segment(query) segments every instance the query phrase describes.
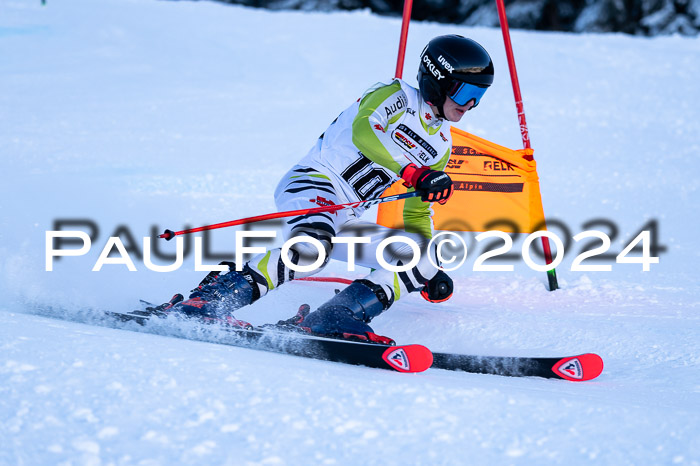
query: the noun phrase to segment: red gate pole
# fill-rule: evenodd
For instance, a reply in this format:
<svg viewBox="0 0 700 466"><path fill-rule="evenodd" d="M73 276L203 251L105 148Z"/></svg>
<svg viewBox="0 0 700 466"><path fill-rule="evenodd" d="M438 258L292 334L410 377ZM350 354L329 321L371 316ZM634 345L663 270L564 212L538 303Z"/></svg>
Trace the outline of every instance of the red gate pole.
<svg viewBox="0 0 700 466"><path fill-rule="evenodd" d="M402 78L404 63L406 44L412 9L413 0L404 0L404 5L402 23L396 69L395 76L397 78Z"/></svg>
<svg viewBox="0 0 700 466"><path fill-rule="evenodd" d="M503 36L506 53L511 79L521 134L524 148L527 149L531 148L524 108L514 58L505 8L503 0L496 0L500 24ZM542 242L546 263L551 265L552 261L552 253L548 237L542 237ZM550 291L555 291L558 287L558 283L555 269L551 268L547 273Z"/></svg>

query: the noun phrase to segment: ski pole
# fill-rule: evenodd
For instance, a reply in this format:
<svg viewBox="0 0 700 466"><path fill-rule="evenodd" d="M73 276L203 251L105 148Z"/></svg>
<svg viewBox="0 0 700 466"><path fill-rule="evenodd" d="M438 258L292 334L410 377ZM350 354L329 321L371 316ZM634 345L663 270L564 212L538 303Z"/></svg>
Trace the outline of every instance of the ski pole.
<svg viewBox="0 0 700 466"><path fill-rule="evenodd" d="M388 196L381 198L334 205L323 206L311 208L272 213L225 222L175 232L168 229L158 237L169 241L176 236L203 231L229 227L272 219L299 216L323 212L334 212L348 208L367 207L386 202L390 202L414 197L420 194L414 191L411 192Z"/></svg>

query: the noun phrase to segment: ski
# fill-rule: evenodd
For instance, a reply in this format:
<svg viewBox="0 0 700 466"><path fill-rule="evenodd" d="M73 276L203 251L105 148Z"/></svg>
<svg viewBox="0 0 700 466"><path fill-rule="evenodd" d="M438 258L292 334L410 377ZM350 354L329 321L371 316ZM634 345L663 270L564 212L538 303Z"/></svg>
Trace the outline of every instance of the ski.
<svg viewBox="0 0 700 466"><path fill-rule="evenodd" d="M314 359L392 370L405 373L423 372L431 367L433 360L431 350L421 345L405 345L393 346L327 338L295 332L263 328L248 329L213 324L222 332L217 332L214 338L208 338L206 331L196 336L198 340L298 356ZM132 321L144 326L149 319L145 312L134 311L126 314L110 312L106 314L121 321Z"/></svg>
<svg viewBox="0 0 700 466"><path fill-rule="evenodd" d="M205 332L196 336L198 340L262 350L342 363L394 370L401 372L421 372L430 368L514 377L538 377L560 379L577 382L591 380L599 376L603 369L602 357L592 353L563 357L511 357L468 355L448 353L433 353L423 345L409 345L393 346L320 337L271 327L246 329L218 324L208 324L224 331L218 333L215 338L208 339ZM132 321L144 326L154 314L139 310L128 313L107 312L110 316L121 321Z"/></svg>
<svg viewBox="0 0 700 466"><path fill-rule="evenodd" d="M588 353L575 356L561 357L505 357L464 355L445 353L433 353L433 368L484 374L517 377L537 377L561 379L578 382L594 379L600 375L604 365L601 357L593 353Z"/></svg>

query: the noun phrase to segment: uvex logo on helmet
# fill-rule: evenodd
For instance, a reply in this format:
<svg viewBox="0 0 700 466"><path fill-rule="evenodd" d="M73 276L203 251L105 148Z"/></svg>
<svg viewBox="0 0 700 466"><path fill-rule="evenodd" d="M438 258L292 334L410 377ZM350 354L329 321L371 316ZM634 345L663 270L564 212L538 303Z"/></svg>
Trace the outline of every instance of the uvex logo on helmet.
<svg viewBox="0 0 700 466"><path fill-rule="evenodd" d="M439 82L441 80L446 77L441 73L437 66L435 66L430 58L427 54L423 54L423 61L429 71L436 77Z"/></svg>
<svg viewBox="0 0 700 466"><path fill-rule="evenodd" d="M454 72L454 68L441 54L438 59L438 60L449 73L451 74Z"/></svg>

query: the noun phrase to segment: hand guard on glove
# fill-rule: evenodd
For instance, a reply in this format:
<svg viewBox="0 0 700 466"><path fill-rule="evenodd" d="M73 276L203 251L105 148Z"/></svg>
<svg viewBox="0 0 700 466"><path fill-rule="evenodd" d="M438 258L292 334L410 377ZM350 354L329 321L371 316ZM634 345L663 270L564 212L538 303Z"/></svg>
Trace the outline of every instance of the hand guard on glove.
<svg viewBox="0 0 700 466"><path fill-rule="evenodd" d="M421 200L425 202L437 202L441 204L445 204L452 194L454 190L452 180L445 172L433 170L428 167L418 167L412 163L404 167L401 173L401 177L407 182L409 187L413 187L421 196Z"/></svg>
<svg viewBox="0 0 700 466"><path fill-rule="evenodd" d="M425 284L424 288L420 292L422 297L428 301L438 303L448 300L453 295L453 281L444 271L439 270L435 276L427 282Z"/></svg>

